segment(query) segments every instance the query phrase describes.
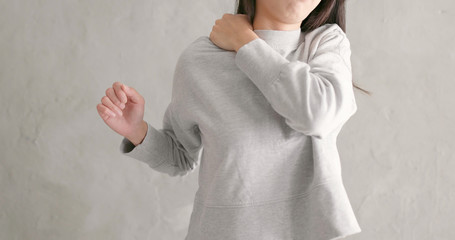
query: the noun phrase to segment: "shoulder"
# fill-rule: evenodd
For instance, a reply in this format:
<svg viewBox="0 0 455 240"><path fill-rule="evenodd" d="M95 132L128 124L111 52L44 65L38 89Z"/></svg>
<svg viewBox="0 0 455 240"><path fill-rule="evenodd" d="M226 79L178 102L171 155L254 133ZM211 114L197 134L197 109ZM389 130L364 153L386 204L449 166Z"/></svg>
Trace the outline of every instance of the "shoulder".
<svg viewBox="0 0 455 240"><path fill-rule="evenodd" d="M325 24L305 34L305 37L308 42L311 42L311 44L319 47L320 46L326 45L338 47L342 45L349 47L350 43L348 38L346 34L337 23L331 23L329 24Z"/></svg>
<svg viewBox="0 0 455 240"><path fill-rule="evenodd" d="M220 48L212 42L208 36L203 35L198 37L194 40L184 49L183 53L192 55L196 54L209 54L219 52L226 52L225 50Z"/></svg>
<svg viewBox="0 0 455 240"><path fill-rule="evenodd" d="M311 33L315 35L320 35L320 36L329 34L333 34L346 35L339 25L335 23L327 23L323 25L322 25L319 27L308 33Z"/></svg>
<svg viewBox="0 0 455 240"><path fill-rule="evenodd" d="M203 36L196 37L193 41L191 41L185 49L185 51L190 51L199 49L209 47L211 42L208 36L203 35Z"/></svg>
<svg viewBox="0 0 455 240"><path fill-rule="evenodd" d="M225 61L229 58L231 58L234 53L233 51L227 51L219 47L212 42L209 37L204 35L196 38L187 45L182 52L179 58L179 63L185 63L185 65L191 64L192 67L196 67L198 65L205 66L205 68L209 65L218 63L220 61Z"/></svg>

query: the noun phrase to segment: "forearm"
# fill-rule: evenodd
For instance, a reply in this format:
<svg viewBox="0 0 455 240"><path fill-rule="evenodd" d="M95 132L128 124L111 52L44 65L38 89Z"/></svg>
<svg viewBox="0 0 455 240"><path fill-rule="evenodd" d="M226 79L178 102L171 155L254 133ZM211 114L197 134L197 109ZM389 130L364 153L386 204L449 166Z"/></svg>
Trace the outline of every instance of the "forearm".
<svg viewBox="0 0 455 240"><path fill-rule="evenodd" d="M133 144L130 140L125 137L120 144L120 151L125 155L146 163L153 169L159 172L167 174L171 176L184 176L193 170L197 164L198 158L198 153L201 146L201 138L189 138L196 142L180 142L172 129L179 128L177 125L175 128L169 128L167 116L165 120L163 129L157 129L147 123L147 131L144 139L139 145L135 146ZM184 139L181 135L180 139Z"/></svg>

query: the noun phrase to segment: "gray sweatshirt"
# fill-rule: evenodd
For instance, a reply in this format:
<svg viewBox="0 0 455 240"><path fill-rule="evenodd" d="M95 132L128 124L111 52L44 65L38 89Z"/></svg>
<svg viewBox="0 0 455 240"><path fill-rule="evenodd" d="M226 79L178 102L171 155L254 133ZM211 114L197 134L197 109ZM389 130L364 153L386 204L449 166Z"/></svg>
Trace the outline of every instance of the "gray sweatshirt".
<svg viewBox="0 0 455 240"><path fill-rule="evenodd" d="M342 127L357 110L353 89L350 57L351 53L349 40L337 24L326 24L310 32L270 30L253 30L260 37L242 46L238 51L227 51L218 47L206 36L201 36L191 43L180 55L175 69L171 101L165 112L162 129L155 128L148 123L148 131L142 143L136 147L124 137L120 147L122 153L147 164L154 170L173 176L185 176L199 166L198 189L196 193L186 240L325 240L336 239L361 232L342 181L340 160L336 144L336 138Z"/></svg>

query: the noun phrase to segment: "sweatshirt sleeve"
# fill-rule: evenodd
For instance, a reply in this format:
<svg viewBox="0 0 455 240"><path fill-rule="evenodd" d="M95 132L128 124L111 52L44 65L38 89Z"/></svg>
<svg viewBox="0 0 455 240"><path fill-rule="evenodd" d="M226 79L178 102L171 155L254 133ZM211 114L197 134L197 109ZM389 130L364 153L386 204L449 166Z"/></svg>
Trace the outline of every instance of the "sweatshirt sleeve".
<svg viewBox="0 0 455 240"><path fill-rule="evenodd" d="M171 176L185 176L197 166L198 157L198 153L201 148L201 141L199 133L195 128L187 129L183 129L172 113L172 101L167 108L164 116L162 129L156 129L147 122L148 128L146 135L142 143L136 146L130 142L127 138L123 138L120 145L120 152L125 155L146 163L153 169L159 172L165 173Z"/></svg>
<svg viewBox="0 0 455 240"><path fill-rule="evenodd" d="M322 138L346 122L357 110L352 84L352 76L350 59L351 53L349 40L341 30L335 30L323 35L317 43L313 42L311 46L317 47L312 58L305 62L297 60L289 61L259 37L242 46L235 55L235 63L250 79L264 95L274 110L285 118L285 122L293 129L307 135Z"/></svg>

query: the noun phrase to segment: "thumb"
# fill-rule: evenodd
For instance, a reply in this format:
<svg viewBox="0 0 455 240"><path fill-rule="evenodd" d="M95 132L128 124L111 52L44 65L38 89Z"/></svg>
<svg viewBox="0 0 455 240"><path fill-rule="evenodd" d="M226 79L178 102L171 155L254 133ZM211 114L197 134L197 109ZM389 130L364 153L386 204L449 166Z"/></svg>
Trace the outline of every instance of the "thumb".
<svg viewBox="0 0 455 240"><path fill-rule="evenodd" d="M131 102L135 103L139 103L141 102L141 98L138 92L133 88L131 88L127 86L124 84L123 83L121 87L123 91L125 91L126 96L131 100Z"/></svg>

